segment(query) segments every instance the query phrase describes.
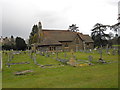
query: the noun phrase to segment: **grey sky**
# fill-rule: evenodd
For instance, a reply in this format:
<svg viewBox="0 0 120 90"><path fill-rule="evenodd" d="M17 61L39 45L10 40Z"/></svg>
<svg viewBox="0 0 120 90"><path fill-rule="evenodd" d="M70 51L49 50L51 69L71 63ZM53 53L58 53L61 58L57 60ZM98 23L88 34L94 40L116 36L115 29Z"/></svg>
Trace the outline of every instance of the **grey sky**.
<svg viewBox="0 0 120 90"><path fill-rule="evenodd" d="M0 3L2 3L2 9L0 9L0 18L0 22L2 25L2 35L10 37L11 35L18 36L22 37L27 39L29 36L30 31L31 33L31 29L34 24L38 24L36 23L41 20L43 28L50 29L68 29L68 26L72 24L77 24L77 25L79 28L80 32L84 33L85 34L90 34L90 30L92 29L93 25L97 23L108 24L112 25L116 23L117 23L118 11L118 1L120 0L4 0ZM1 29L1 25L0 27Z"/></svg>

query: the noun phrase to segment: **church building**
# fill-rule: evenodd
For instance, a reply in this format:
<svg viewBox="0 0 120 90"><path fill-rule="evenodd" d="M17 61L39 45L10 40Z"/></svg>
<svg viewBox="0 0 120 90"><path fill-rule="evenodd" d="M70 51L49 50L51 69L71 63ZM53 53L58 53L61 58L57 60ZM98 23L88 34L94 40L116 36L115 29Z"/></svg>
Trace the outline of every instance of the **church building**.
<svg viewBox="0 0 120 90"><path fill-rule="evenodd" d="M39 41L38 39L37 48L38 50L49 51L68 51L72 50L76 51L88 49L92 49L93 47L93 42L92 38L88 35L85 35L81 33L72 31L70 30L54 30L42 29L42 26L40 21L38 24L38 35L39 33L38 37Z"/></svg>

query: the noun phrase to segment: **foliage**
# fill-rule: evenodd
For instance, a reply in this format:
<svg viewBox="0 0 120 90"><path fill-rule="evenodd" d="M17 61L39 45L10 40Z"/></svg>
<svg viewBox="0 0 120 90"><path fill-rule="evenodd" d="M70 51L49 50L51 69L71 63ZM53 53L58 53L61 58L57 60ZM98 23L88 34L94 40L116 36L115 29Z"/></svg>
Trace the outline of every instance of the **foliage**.
<svg viewBox="0 0 120 90"><path fill-rule="evenodd" d="M116 32L117 33L119 31L120 27L120 22L115 24L111 26L110 25L110 29Z"/></svg>
<svg viewBox="0 0 120 90"><path fill-rule="evenodd" d="M15 50L16 49L14 37L11 35L11 38L6 37L4 38L4 42L2 44L2 49L4 50L8 50L12 49Z"/></svg>
<svg viewBox="0 0 120 90"><path fill-rule="evenodd" d="M20 38L22 37L17 37L15 43L16 41L16 49L19 50L24 50L28 47L27 46L25 42L24 39Z"/></svg>
<svg viewBox="0 0 120 90"><path fill-rule="evenodd" d="M73 25L69 26L69 30L73 32L75 32L79 31L77 26L75 25L77 24L71 24Z"/></svg>
<svg viewBox="0 0 120 90"><path fill-rule="evenodd" d="M37 41L36 37L37 39L38 27L39 26L35 25L32 27L32 32L30 33L29 40L29 44L36 43Z"/></svg>
<svg viewBox="0 0 120 90"><path fill-rule="evenodd" d="M111 37L110 36L109 34L105 34L104 30L105 32L108 26L107 25L103 25L103 24L98 23L96 24L95 24L92 30L90 31L92 31L91 35L93 40L94 40L94 43L95 47L99 46L97 47L106 46L108 44L107 39Z"/></svg>

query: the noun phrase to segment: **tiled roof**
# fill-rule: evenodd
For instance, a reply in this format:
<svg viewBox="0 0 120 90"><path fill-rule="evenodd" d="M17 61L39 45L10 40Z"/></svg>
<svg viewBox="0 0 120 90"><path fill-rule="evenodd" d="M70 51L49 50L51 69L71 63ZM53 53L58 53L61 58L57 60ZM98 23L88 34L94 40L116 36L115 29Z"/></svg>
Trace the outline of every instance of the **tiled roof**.
<svg viewBox="0 0 120 90"><path fill-rule="evenodd" d="M79 35L83 41L88 42L94 42L90 36L88 35L84 35L81 33L79 33Z"/></svg>
<svg viewBox="0 0 120 90"><path fill-rule="evenodd" d="M73 32L66 30L43 30L43 35L44 33L45 38L55 39L57 41L73 41L73 40L77 34L74 32Z"/></svg>
<svg viewBox="0 0 120 90"><path fill-rule="evenodd" d="M42 30L44 37L44 38L40 45L63 45L59 42L66 41L73 41L77 35L78 34L83 41L88 42L93 42L93 41L89 35L83 35L82 33L78 33L66 30L52 30L42 29Z"/></svg>

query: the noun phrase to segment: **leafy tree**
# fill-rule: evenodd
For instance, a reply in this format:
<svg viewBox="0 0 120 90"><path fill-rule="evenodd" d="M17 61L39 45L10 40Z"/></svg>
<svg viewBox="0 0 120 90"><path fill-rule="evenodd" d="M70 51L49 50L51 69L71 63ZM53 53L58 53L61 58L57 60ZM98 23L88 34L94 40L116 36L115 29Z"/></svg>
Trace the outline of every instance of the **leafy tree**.
<svg viewBox="0 0 120 90"><path fill-rule="evenodd" d="M116 31L116 35L120 29L120 22L115 24L111 26L110 25L110 29L114 31L115 33Z"/></svg>
<svg viewBox="0 0 120 90"><path fill-rule="evenodd" d="M30 33L29 40L29 44L35 43L35 42L34 38L36 33L38 33L38 26L36 25L35 24L32 28L32 32Z"/></svg>
<svg viewBox="0 0 120 90"><path fill-rule="evenodd" d="M98 23L96 24L95 24L92 30L90 31L92 31L91 35L93 40L94 40L94 44L96 48L97 45L99 47L107 45L108 42L107 41L108 38L110 38L109 34L105 34L104 31L106 31L108 26L109 25L105 25Z"/></svg>
<svg viewBox="0 0 120 90"><path fill-rule="evenodd" d="M114 31L116 33L115 36L112 41L114 45L115 44L120 44L120 36L118 36L118 33L120 29L120 22L115 24L111 26L110 25L110 29ZM120 17L118 18L119 20L120 18Z"/></svg>
<svg viewBox="0 0 120 90"><path fill-rule="evenodd" d="M15 41L16 42L16 46L17 50L24 50L28 47L27 46L25 42L24 39L20 38L22 37L17 37Z"/></svg>
<svg viewBox="0 0 120 90"><path fill-rule="evenodd" d="M77 26L75 25L77 24L71 24L73 25L69 26L69 30L75 32L79 31Z"/></svg>

